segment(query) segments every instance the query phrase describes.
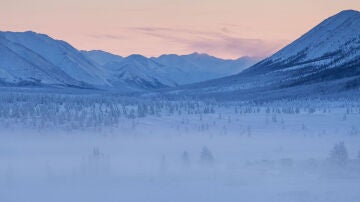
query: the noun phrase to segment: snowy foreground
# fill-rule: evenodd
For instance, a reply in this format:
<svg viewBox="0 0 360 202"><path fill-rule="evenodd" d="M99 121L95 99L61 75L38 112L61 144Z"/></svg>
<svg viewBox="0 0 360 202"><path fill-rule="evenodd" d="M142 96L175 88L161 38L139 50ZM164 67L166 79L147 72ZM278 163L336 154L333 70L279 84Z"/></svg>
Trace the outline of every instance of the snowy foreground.
<svg viewBox="0 0 360 202"><path fill-rule="evenodd" d="M324 101L282 102L267 104L224 103L192 101L141 100L112 96L44 95L40 93L27 95L19 94L3 94L0 99L0 127L0 201L9 202L15 201L38 202L120 202L182 202L186 201L201 202L214 202L263 201L290 202L335 201L360 202L360 105L355 102Z"/></svg>

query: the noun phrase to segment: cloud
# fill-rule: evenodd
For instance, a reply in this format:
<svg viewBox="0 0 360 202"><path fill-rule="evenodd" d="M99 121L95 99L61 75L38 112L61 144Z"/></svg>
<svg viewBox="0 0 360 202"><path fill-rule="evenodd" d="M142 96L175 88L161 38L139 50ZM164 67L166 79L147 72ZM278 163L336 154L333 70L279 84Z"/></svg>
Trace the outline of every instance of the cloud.
<svg viewBox="0 0 360 202"><path fill-rule="evenodd" d="M171 34L176 35L183 34L187 34L195 36L217 36L218 34L219 33L208 31L199 30L189 29L172 28L158 27L129 27L127 28L134 31L138 31L147 34L151 34L155 33L162 34Z"/></svg>
<svg viewBox="0 0 360 202"><path fill-rule="evenodd" d="M227 36L223 36L216 39L210 40L203 40L193 41L193 43L189 44L190 47L196 49L203 50L204 52L208 52L223 53L234 57L243 56L260 57L264 57L268 56L278 49L283 45L279 43L268 42L258 39L249 39L239 38Z"/></svg>
<svg viewBox="0 0 360 202"><path fill-rule="evenodd" d="M287 43L284 41L266 41L261 39L241 37L239 37L240 34L233 31L232 27L223 26L219 26L217 30L213 31L193 29L189 29L162 27L156 27L146 26L142 27L122 27L117 34L105 34L87 35L100 41L109 41L113 46L122 47L118 54L131 54L135 52L150 56L154 56L169 53L184 54L194 52L206 53L212 55L223 58L238 58L244 56L257 57L262 58L270 55Z"/></svg>
<svg viewBox="0 0 360 202"><path fill-rule="evenodd" d="M93 38L100 39L107 39L116 40L123 39L126 37L117 35L103 34L98 34L94 35L87 35Z"/></svg>
<svg viewBox="0 0 360 202"><path fill-rule="evenodd" d="M242 56L261 57L269 56L285 44L285 41L277 41L273 42L256 39L244 38L233 36L228 28L221 27L218 32L207 31L186 29L182 29L158 27L131 27L127 29L139 32L146 35L163 39L180 45L192 52L194 51L203 52L223 57L229 57L234 58Z"/></svg>

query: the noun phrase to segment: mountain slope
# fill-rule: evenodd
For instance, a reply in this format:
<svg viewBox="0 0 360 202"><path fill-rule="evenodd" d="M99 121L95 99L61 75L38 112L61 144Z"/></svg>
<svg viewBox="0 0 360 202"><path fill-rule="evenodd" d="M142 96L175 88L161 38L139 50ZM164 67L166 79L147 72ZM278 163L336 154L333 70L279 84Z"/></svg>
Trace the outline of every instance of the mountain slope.
<svg viewBox="0 0 360 202"><path fill-rule="evenodd" d="M0 32L0 47L1 51L0 70L0 78L2 82L11 85L18 85L26 83L32 83L38 85L57 85L85 87L92 86L105 86L109 85L104 72L84 57L74 48L68 44L62 41L55 40L45 35L39 34L32 32Z"/></svg>
<svg viewBox="0 0 360 202"><path fill-rule="evenodd" d="M317 67L326 66L330 68L339 64L342 64L352 60L359 54L360 36L360 12L351 10L347 10L327 19L298 39L275 54L249 70L250 72L259 71L263 73L276 70L292 70L296 68L303 68L311 64Z"/></svg>
<svg viewBox="0 0 360 202"><path fill-rule="evenodd" d="M100 65L104 65L110 62L117 62L117 63L122 61L123 57L116 55L100 50L93 50L89 51L81 51L81 52L84 56L88 58L94 62L98 63Z"/></svg>
<svg viewBox="0 0 360 202"><path fill-rule="evenodd" d="M304 35L272 56L258 63L236 75L197 84L182 87L173 92L177 93L181 92L185 94L222 97L258 99L256 97L294 97L311 94L323 94L336 93L349 90L358 90L360 85L360 13L356 11L348 10L331 17L324 21Z"/></svg>
<svg viewBox="0 0 360 202"><path fill-rule="evenodd" d="M108 62L102 66L107 71L112 75L108 80L116 86L120 84L124 84L128 85L133 88L152 89L163 88L171 86L175 86L178 84L176 82L168 78L168 74L170 70L167 70L165 66L145 57L141 55L131 55L118 62ZM172 70L175 74L176 69Z"/></svg>
<svg viewBox="0 0 360 202"><path fill-rule="evenodd" d="M43 84L56 85L68 85L81 86L80 82L67 75L66 73L62 71L56 66L45 59L41 56L18 43L14 43L10 41L5 38L3 33L0 33L0 82L4 85L39 85Z"/></svg>

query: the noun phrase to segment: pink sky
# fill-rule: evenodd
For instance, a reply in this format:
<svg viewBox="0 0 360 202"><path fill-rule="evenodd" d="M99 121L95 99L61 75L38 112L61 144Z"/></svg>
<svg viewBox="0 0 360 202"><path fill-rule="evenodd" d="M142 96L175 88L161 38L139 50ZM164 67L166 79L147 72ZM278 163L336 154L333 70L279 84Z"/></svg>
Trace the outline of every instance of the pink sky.
<svg viewBox="0 0 360 202"><path fill-rule="evenodd" d="M184 54L195 52L206 53L224 58L237 58L243 56L250 56L263 57L272 53L298 37L328 17L346 9L360 10L360 0L354 0L201 0L55 0L0 0L0 31L25 31L30 30L47 34L55 38L65 40L77 48L86 50L99 49L125 56L135 53L151 56L156 56L169 53Z"/></svg>

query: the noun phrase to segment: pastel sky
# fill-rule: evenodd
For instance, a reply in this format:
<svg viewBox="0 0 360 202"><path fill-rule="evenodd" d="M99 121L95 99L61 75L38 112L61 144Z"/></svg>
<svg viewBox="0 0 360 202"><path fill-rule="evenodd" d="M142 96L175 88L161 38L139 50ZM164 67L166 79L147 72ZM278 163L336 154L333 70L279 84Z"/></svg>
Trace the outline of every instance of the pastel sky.
<svg viewBox="0 0 360 202"><path fill-rule="evenodd" d="M243 56L263 57L269 55L300 36L326 18L346 9L360 10L360 0L355 0L0 0L0 31L23 31L30 30L47 34L52 37L67 41L77 48L86 50L99 49L125 56L135 53L151 56L156 56L169 53L186 54L193 52L206 53L224 58L237 58Z"/></svg>

